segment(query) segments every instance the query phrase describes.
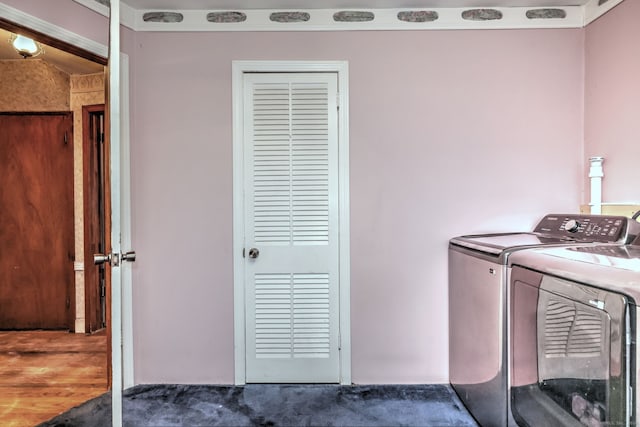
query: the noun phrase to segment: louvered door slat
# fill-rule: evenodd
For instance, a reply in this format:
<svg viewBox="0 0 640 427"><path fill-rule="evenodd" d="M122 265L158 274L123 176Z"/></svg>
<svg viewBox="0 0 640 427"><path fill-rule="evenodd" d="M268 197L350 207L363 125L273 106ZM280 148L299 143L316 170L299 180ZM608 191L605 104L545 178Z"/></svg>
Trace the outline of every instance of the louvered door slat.
<svg viewBox="0 0 640 427"><path fill-rule="evenodd" d="M263 274L255 276L255 338L256 358L278 358L289 357L291 345L291 336L290 332L291 326L291 282L290 275L284 274Z"/></svg>
<svg viewBox="0 0 640 427"><path fill-rule="evenodd" d="M255 216L255 239L256 243L279 245L286 244L291 238L291 222L289 213L291 200L290 177L290 152L289 135L290 131L289 98L289 84L262 84L254 88L253 92L252 115L253 168L254 196L253 200ZM277 224L272 221L277 219Z"/></svg>
<svg viewBox="0 0 640 427"><path fill-rule="evenodd" d="M328 141L327 136L329 132L328 107L329 97L327 87L322 85L293 85L292 90L292 103L296 111L292 115L293 120L292 133L293 140L292 189L292 238L295 244L299 245L312 244L323 244L327 242L329 237L329 197L328 190L329 180ZM306 215L313 215L316 219L310 221Z"/></svg>

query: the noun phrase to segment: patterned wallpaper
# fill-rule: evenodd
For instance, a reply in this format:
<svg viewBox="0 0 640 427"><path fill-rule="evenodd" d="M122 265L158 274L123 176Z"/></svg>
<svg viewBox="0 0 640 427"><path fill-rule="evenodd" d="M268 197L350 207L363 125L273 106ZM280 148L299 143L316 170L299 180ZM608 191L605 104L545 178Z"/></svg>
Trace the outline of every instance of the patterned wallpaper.
<svg viewBox="0 0 640 427"><path fill-rule="evenodd" d="M0 82L0 111L70 111L70 76L57 68L40 59L19 59L17 60L6 60L0 61L0 74L2 78Z"/></svg>

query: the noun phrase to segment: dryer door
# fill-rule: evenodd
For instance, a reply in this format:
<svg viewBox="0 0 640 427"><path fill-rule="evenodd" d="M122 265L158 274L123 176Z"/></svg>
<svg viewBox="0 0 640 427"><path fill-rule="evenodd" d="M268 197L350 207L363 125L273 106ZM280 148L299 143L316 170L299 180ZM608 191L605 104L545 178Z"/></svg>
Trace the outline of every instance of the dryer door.
<svg viewBox="0 0 640 427"><path fill-rule="evenodd" d="M622 295L514 266L510 282L512 303L511 410L514 418L519 424L528 426L573 425L603 426L608 425L624 426L630 423L629 395L630 349L627 334L630 322L627 298Z"/></svg>

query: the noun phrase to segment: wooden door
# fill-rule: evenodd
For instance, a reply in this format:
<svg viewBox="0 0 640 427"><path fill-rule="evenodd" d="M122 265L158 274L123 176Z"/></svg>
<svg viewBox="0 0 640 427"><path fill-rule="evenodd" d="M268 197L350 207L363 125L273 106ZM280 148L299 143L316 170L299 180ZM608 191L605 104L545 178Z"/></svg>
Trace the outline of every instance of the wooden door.
<svg viewBox="0 0 640 427"><path fill-rule="evenodd" d="M14 114L0 113L0 329L69 329L73 322L74 294L73 290L74 278L73 268L74 254L72 113Z"/></svg>
<svg viewBox="0 0 640 427"><path fill-rule="evenodd" d="M83 177L84 219L85 318L85 332L90 333L106 327L106 268L105 264L95 265L93 261L93 254L106 253L109 249L106 244L109 214L105 208L107 190L106 171L106 154L107 150L104 130L105 124L105 112L104 105L83 106L83 158L84 172Z"/></svg>
<svg viewBox="0 0 640 427"><path fill-rule="evenodd" d="M338 153L337 75L333 73L253 73L244 76L245 167L245 211L246 261L245 265L246 325L246 382L314 382L337 383L340 379L339 320Z"/></svg>

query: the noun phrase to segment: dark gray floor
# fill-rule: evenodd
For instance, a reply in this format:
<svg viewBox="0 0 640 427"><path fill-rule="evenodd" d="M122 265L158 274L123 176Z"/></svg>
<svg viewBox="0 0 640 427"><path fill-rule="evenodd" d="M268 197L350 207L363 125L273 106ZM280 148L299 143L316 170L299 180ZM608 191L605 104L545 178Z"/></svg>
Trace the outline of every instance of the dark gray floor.
<svg viewBox="0 0 640 427"><path fill-rule="evenodd" d="M457 427L477 425L448 385L392 385L370 386L296 385L202 386L198 385L144 385L124 391L123 404L124 425L133 427L154 426L331 426L448 426ZM43 426L110 426L111 413L110 394L105 394L40 425Z"/></svg>

